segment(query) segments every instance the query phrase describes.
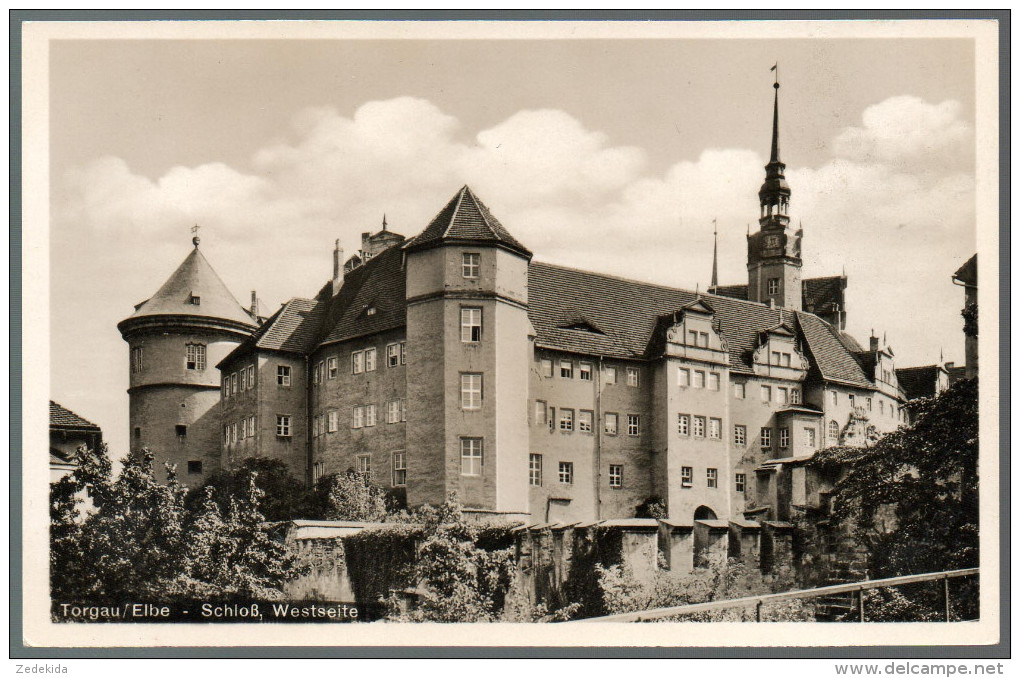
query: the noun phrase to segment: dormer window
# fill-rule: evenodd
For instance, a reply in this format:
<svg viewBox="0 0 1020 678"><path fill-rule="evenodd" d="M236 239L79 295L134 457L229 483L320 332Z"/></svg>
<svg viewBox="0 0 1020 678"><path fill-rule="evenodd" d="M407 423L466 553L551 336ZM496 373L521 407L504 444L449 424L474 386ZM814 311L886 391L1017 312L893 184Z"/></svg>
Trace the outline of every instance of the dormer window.
<svg viewBox="0 0 1020 678"><path fill-rule="evenodd" d="M376 311L376 307L367 307L365 311L365 315L367 316L371 316L375 315Z"/></svg>
<svg viewBox="0 0 1020 678"><path fill-rule="evenodd" d="M190 304L197 306L201 304L201 297L197 295L192 294L189 300Z"/></svg>

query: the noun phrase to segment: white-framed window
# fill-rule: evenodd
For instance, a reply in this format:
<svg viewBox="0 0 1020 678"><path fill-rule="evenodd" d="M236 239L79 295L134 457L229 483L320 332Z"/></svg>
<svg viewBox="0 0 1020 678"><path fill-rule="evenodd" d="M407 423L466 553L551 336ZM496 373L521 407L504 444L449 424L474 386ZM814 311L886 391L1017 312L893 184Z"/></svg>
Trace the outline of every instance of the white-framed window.
<svg viewBox="0 0 1020 678"><path fill-rule="evenodd" d="M785 427L779 428L779 444L780 448L785 448L789 447L789 429Z"/></svg>
<svg viewBox="0 0 1020 678"><path fill-rule="evenodd" d="M689 488L693 486L693 467L687 466L681 466L681 486L685 488Z"/></svg>
<svg viewBox="0 0 1020 678"><path fill-rule="evenodd" d="M336 356L332 356L327 359L327 379L333 379L337 378L338 374L338 359Z"/></svg>
<svg viewBox="0 0 1020 678"><path fill-rule="evenodd" d="M783 352L781 358L782 356L782 367L791 367L791 354L787 352Z"/></svg>
<svg viewBox="0 0 1020 678"><path fill-rule="evenodd" d="M866 407L868 412L872 411L873 407L873 401L872 397L867 397L866 400Z"/></svg>
<svg viewBox="0 0 1020 678"><path fill-rule="evenodd" d="M615 464L609 464L609 487L614 488L623 488L623 465Z"/></svg>
<svg viewBox="0 0 1020 678"><path fill-rule="evenodd" d="M249 432L252 437L256 436L256 417L253 415L249 417Z"/></svg>
<svg viewBox="0 0 1020 678"><path fill-rule="evenodd" d="M229 375L224 374L222 378L222 392L221 394L223 399L226 399L230 397L230 384Z"/></svg>
<svg viewBox="0 0 1020 678"><path fill-rule="evenodd" d="M690 433L690 415L682 413L678 415L678 434L681 436L688 436Z"/></svg>
<svg viewBox="0 0 1020 678"><path fill-rule="evenodd" d="M143 347L133 347L131 350L131 369L132 373L138 373L142 371L144 367L143 356Z"/></svg>
<svg viewBox="0 0 1020 678"><path fill-rule="evenodd" d="M461 391L462 409L467 410L476 410L481 408L482 404L482 374L472 373L461 374Z"/></svg>
<svg viewBox="0 0 1020 678"><path fill-rule="evenodd" d="M371 458L370 454L364 454L356 456L356 469L358 473L365 474L371 476L372 469Z"/></svg>
<svg viewBox="0 0 1020 678"><path fill-rule="evenodd" d="M322 380L322 375L324 368L324 364L321 360L315 367L313 373L313 385L319 385Z"/></svg>
<svg viewBox="0 0 1020 678"><path fill-rule="evenodd" d="M718 488L718 470L715 468L707 468L706 471L707 488Z"/></svg>
<svg viewBox="0 0 1020 678"><path fill-rule="evenodd" d="M767 385L762 385L760 390L761 394L761 398L762 402L770 402L772 399L772 391L771 386Z"/></svg>
<svg viewBox="0 0 1020 678"><path fill-rule="evenodd" d="M238 377L238 373L231 373L231 395L236 395L239 391Z"/></svg>
<svg viewBox="0 0 1020 678"><path fill-rule="evenodd" d="M461 308L461 341L464 343L477 343L481 341L482 327L482 308Z"/></svg>
<svg viewBox="0 0 1020 678"><path fill-rule="evenodd" d="M793 404L801 404L801 396L799 388L791 388L790 393L790 402Z"/></svg>
<svg viewBox="0 0 1020 678"><path fill-rule="evenodd" d="M628 430L628 435L632 436L636 436L640 435L640 416L637 414L627 414Z"/></svg>
<svg viewBox="0 0 1020 678"><path fill-rule="evenodd" d="M690 370L686 368L678 368L678 385L683 388L690 386Z"/></svg>
<svg viewBox="0 0 1020 678"><path fill-rule="evenodd" d="M376 404L369 404L365 406L365 427L371 427L375 426L377 422L376 415Z"/></svg>
<svg viewBox="0 0 1020 678"><path fill-rule="evenodd" d="M703 416L694 415L692 419L693 427L693 433L694 437L705 437L706 422L706 418Z"/></svg>
<svg viewBox="0 0 1020 678"><path fill-rule="evenodd" d="M608 385L615 385L617 381L617 371L615 367L611 366L607 366L604 368L605 382Z"/></svg>
<svg viewBox="0 0 1020 678"><path fill-rule="evenodd" d="M352 422L351 427L354 429L359 429L364 427L364 417L365 411L364 407L359 405L360 406L354 406L352 412Z"/></svg>
<svg viewBox="0 0 1020 678"><path fill-rule="evenodd" d="M407 422L406 413L406 399L399 399L400 407L400 422Z"/></svg>
<svg viewBox="0 0 1020 678"><path fill-rule="evenodd" d="M746 445L746 425L734 425L734 444L738 446L742 446Z"/></svg>
<svg viewBox="0 0 1020 678"><path fill-rule="evenodd" d="M480 438L460 438L461 450L461 475L473 476L477 476L481 475L483 460L483 440Z"/></svg>
<svg viewBox="0 0 1020 678"><path fill-rule="evenodd" d="M772 365L779 366L781 361L780 358L780 352L776 351L771 352L772 360Z"/></svg>
<svg viewBox="0 0 1020 678"><path fill-rule="evenodd" d="M355 351L351 353L352 374L360 374L364 372L365 364L365 360L364 351Z"/></svg>
<svg viewBox="0 0 1020 678"><path fill-rule="evenodd" d="M848 402L851 408L855 407L855 395L851 393L847 395L848 399ZM882 402L880 400L880 411Z"/></svg>
<svg viewBox="0 0 1020 678"><path fill-rule="evenodd" d="M248 422L247 418L243 418L240 423L241 426L240 431L240 437L242 440L248 438Z"/></svg>
<svg viewBox="0 0 1020 678"><path fill-rule="evenodd" d="M276 417L276 435L279 437L291 437L291 415L278 415Z"/></svg>
<svg viewBox="0 0 1020 678"><path fill-rule="evenodd" d="M720 377L719 373L713 372L708 372L708 390L719 391L720 389Z"/></svg>
<svg viewBox="0 0 1020 678"><path fill-rule="evenodd" d="M787 387L777 387L777 392L778 402L781 404L787 404L789 400L789 391Z"/></svg>
<svg viewBox="0 0 1020 678"><path fill-rule="evenodd" d="M388 344L386 348L387 366L391 368L399 365L399 345L395 343L391 344Z"/></svg>
<svg viewBox="0 0 1020 678"><path fill-rule="evenodd" d="M228 424L224 426L224 445L230 445L230 425ZM140 428L136 427L135 430L136 434L135 438L140 438Z"/></svg>
<svg viewBox="0 0 1020 678"><path fill-rule="evenodd" d="M593 412L588 410L580 410L578 413L578 431L588 433L592 432L593 420Z"/></svg>
<svg viewBox="0 0 1020 678"><path fill-rule="evenodd" d="M313 416L312 437L316 439L319 435L320 425L320 415Z"/></svg>
<svg viewBox="0 0 1020 678"><path fill-rule="evenodd" d="M766 449L771 448L771 440L772 432L771 428L767 427L762 427L760 431L760 438L761 448Z"/></svg>
<svg viewBox="0 0 1020 678"><path fill-rule="evenodd" d="M328 432L332 433L338 431L338 418L339 412L336 410L332 410L328 412Z"/></svg>
<svg viewBox="0 0 1020 678"><path fill-rule="evenodd" d="M196 370L200 371L206 369L206 347L204 344L190 343L186 345L186 369L191 370Z"/></svg>
<svg viewBox="0 0 1020 678"><path fill-rule="evenodd" d="M559 429L562 431L572 431L574 424L574 410L567 408L560 408L559 423Z"/></svg>
<svg viewBox="0 0 1020 678"><path fill-rule="evenodd" d="M291 386L291 367L287 365L277 365L277 382L278 386Z"/></svg>
<svg viewBox="0 0 1020 678"><path fill-rule="evenodd" d="M816 445L816 438L815 429L812 427L804 427L805 441L805 447L809 449L815 449Z"/></svg>
<svg viewBox="0 0 1020 678"><path fill-rule="evenodd" d="M400 365L406 365L406 341L400 341L399 344L400 361Z"/></svg>
<svg viewBox="0 0 1020 678"><path fill-rule="evenodd" d="M701 389L705 387L705 372L700 370L694 370L693 373L693 380L692 384L693 388Z"/></svg>
<svg viewBox="0 0 1020 678"><path fill-rule="evenodd" d="M541 373L543 377L550 378L553 376L553 361L550 359L541 359Z"/></svg>
<svg viewBox="0 0 1020 678"><path fill-rule="evenodd" d="M313 464L313 483L317 483L325 474L325 463L320 461Z"/></svg>
<svg viewBox="0 0 1020 678"><path fill-rule="evenodd" d="M386 418L387 424L392 424L400 422L400 401L398 400L387 401L386 408Z"/></svg>
<svg viewBox="0 0 1020 678"><path fill-rule="evenodd" d="M547 422L547 403L544 401L536 400L534 404L534 425L546 426Z"/></svg>
<svg viewBox="0 0 1020 678"><path fill-rule="evenodd" d="M779 293L779 278L769 278L767 281L767 295L775 295Z"/></svg>
<svg viewBox="0 0 1020 678"><path fill-rule="evenodd" d="M249 386L249 388L255 388L255 365L250 365L247 367Z"/></svg>
<svg viewBox="0 0 1020 678"><path fill-rule="evenodd" d="M733 384L734 392L734 397L738 399L744 399L746 396L746 386L745 382L737 382Z"/></svg>
<svg viewBox="0 0 1020 678"><path fill-rule="evenodd" d="M480 277L480 254L476 253L462 253L462 277L468 279L475 279Z"/></svg>
<svg viewBox="0 0 1020 678"><path fill-rule="evenodd" d="M238 424L239 423L235 422L231 424L231 442L236 444L239 440L238 433L239 433L238 428Z"/></svg>
<svg viewBox="0 0 1020 678"><path fill-rule="evenodd" d="M640 372L638 368L630 367L627 370L627 385L633 387L639 386L640 378Z"/></svg>
<svg viewBox="0 0 1020 678"><path fill-rule="evenodd" d="M707 332L698 332L698 346L703 348L707 348L709 344L709 336Z"/></svg>
<svg viewBox="0 0 1020 678"><path fill-rule="evenodd" d="M529 471L529 484L532 486L542 486L542 455L533 453L529 455L528 469Z"/></svg>
<svg viewBox="0 0 1020 678"><path fill-rule="evenodd" d="M605 433L609 435L617 435L618 431L618 413L605 413Z"/></svg>
<svg viewBox="0 0 1020 678"><path fill-rule="evenodd" d="M716 439L721 439L721 430L722 426L721 419L717 418L709 418L709 438Z"/></svg>
<svg viewBox="0 0 1020 678"><path fill-rule="evenodd" d="M828 437L834 441L838 439L840 431L840 427L836 420L830 420L828 424Z"/></svg>
<svg viewBox="0 0 1020 678"><path fill-rule="evenodd" d="M392 485L396 487L405 486L407 478L406 455L405 451L397 451L392 454Z"/></svg>
<svg viewBox="0 0 1020 678"><path fill-rule="evenodd" d="M562 378L573 379L573 362L569 360L560 360L560 377Z"/></svg>
<svg viewBox="0 0 1020 678"><path fill-rule="evenodd" d="M365 372L376 371L376 348L369 348L364 350L365 360Z"/></svg>
<svg viewBox="0 0 1020 678"><path fill-rule="evenodd" d="M736 492L741 493L745 492L746 486L746 473L736 473L734 480L734 487Z"/></svg>
<svg viewBox="0 0 1020 678"><path fill-rule="evenodd" d="M687 330L687 344L691 346L697 346L698 340L698 332L695 330Z"/></svg>
<svg viewBox="0 0 1020 678"><path fill-rule="evenodd" d="M565 462L561 461L558 465L558 479L560 484L572 484L573 476L573 462Z"/></svg>
<svg viewBox="0 0 1020 678"><path fill-rule="evenodd" d="M579 379L583 381L592 381L592 363L580 362L579 365Z"/></svg>
<svg viewBox="0 0 1020 678"><path fill-rule="evenodd" d="M838 392L834 390L834 391L831 392L831 399L833 406L838 405Z"/></svg>

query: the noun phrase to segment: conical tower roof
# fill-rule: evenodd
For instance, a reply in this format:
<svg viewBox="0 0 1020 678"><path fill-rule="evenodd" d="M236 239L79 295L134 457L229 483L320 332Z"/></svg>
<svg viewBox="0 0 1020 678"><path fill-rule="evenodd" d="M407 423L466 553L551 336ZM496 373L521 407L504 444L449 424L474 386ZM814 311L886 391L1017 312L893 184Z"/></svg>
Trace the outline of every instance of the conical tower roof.
<svg viewBox="0 0 1020 678"><path fill-rule="evenodd" d="M453 197L420 234L409 241L404 247L409 250L422 249L447 244L489 244L507 249L530 258L532 253L509 233L474 194L466 184Z"/></svg>
<svg viewBox="0 0 1020 678"><path fill-rule="evenodd" d="M139 305L130 319L155 316L186 316L230 321L254 327L256 323L230 292L196 245L192 251L153 296Z"/></svg>

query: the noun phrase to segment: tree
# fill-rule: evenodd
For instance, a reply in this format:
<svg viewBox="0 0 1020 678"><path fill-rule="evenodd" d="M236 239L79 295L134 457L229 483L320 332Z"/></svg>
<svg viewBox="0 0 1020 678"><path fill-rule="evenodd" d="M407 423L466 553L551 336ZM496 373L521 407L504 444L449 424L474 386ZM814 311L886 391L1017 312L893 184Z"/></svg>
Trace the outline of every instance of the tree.
<svg viewBox="0 0 1020 678"><path fill-rule="evenodd" d="M940 395L911 403L913 423L885 436L868 448L830 448L819 453L811 464L835 481L831 502L833 523L867 549L870 577L881 578L978 566L978 433L977 380L959 381ZM889 618L918 619L940 603L940 593L930 586L902 588L895 596L871 596L877 600L889 600ZM957 596L962 614L976 605L976 587L966 582L960 585L962 596ZM874 611L877 620L882 610Z"/></svg>
<svg viewBox="0 0 1020 678"><path fill-rule="evenodd" d="M371 522L379 522L386 518L387 513L386 494L382 489L371 484L369 475L350 470L342 474L331 474L322 478L316 485L315 492L318 506L316 511L324 520L333 520Z"/></svg>
<svg viewBox="0 0 1020 678"><path fill-rule="evenodd" d="M293 476L282 461L265 457L252 457L244 460L235 468L221 470L211 475L204 485L189 492L186 503L190 512L199 511L206 498L206 488L214 489L213 497L219 506L221 513L226 514L230 508L230 498L245 495L250 477L255 476L257 486L264 496L260 506L265 519L272 522L316 517L314 506L314 495L301 481Z"/></svg>

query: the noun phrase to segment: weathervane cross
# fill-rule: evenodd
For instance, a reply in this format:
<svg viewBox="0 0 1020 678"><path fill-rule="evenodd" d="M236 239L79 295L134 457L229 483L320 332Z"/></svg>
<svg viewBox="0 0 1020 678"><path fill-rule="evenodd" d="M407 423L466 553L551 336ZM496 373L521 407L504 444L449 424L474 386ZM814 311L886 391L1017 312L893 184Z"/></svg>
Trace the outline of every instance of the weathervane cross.
<svg viewBox="0 0 1020 678"><path fill-rule="evenodd" d="M199 235L198 235L200 227L196 222L190 230L193 235L193 239L192 240L195 247L197 248L199 244Z"/></svg>

